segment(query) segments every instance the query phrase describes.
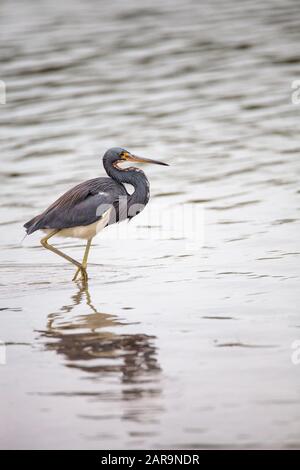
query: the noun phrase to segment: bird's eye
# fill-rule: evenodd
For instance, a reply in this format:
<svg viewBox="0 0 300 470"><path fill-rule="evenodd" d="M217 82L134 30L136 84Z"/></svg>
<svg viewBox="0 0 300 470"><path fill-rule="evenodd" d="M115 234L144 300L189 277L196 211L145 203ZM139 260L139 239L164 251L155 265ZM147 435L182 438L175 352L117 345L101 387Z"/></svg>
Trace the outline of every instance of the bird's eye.
<svg viewBox="0 0 300 470"><path fill-rule="evenodd" d="M129 156L128 152L123 152L120 154L120 158L126 160L127 160L127 159Z"/></svg>

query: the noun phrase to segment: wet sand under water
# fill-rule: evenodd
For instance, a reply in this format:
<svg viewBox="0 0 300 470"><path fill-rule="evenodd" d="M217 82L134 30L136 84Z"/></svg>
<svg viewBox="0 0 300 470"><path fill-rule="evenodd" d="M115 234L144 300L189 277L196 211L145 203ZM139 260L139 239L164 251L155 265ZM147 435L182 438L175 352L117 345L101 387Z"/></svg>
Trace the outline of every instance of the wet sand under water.
<svg viewBox="0 0 300 470"><path fill-rule="evenodd" d="M103 2L100 10L96 2L54 4L47 0L42 10L30 2L4 3L0 25L8 44L0 58L1 77L7 84L7 104L0 107L1 141L1 196L0 251L1 271L0 340L6 344L6 365L0 365L0 448L73 448L96 449L133 448L300 448L300 365L292 364L293 342L300 340L299 295L299 172L299 106L290 104L291 83L300 72L299 48L300 32L297 2L287 1L283 7L229 0L221 10L217 0L199 8L199 2L153 3L151 10L140 7L138 0L132 0L124 6ZM99 160L106 148L120 144L135 153L171 162L170 168L144 167L151 183L152 200L144 213L131 222L142 238L137 240L115 239L112 232L96 238L90 256L88 289L71 282L73 268L40 247L37 233L20 244L23 223L48 205L57 196L80 181L104 174ZM184 206L193 207L204 219L204 240L202 244L189 243L185 236L154 236L162 214L179 211ZM57 240L57 245L79 260L85 247L79 242ZM136 35L127 34L134 24Z"/></svg>

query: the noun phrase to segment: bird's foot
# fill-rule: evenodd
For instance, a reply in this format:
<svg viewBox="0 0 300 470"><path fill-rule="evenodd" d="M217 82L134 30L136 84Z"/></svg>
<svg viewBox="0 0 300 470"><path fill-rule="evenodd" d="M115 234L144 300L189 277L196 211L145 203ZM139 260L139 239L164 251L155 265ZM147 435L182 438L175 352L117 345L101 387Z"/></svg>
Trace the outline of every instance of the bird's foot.
<svg viewBox="0 0 300 470"><path fill-rule="evenodd" d="M73 281L77 280L78 276L80 276L80 278L85 284L88 280L88 277L86 269L82 266L79 266L72 280Z"/></svg>
<svg viewBox="0 0 300 470"><path fill-rule="evenodd" d="M78 267L76 272L75 273L74 278L73 276L72 281L75 281L76 280L78 276L81 271L81 269L82 268Z"/></svg>

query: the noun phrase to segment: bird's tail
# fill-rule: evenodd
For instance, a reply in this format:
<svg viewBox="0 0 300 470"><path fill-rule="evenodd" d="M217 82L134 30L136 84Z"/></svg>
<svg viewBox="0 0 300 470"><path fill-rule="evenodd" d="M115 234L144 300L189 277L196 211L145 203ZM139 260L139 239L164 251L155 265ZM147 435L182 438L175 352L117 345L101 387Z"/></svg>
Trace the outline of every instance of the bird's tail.
<svg viewBox="0 0 300 470"><path fill-rule="evenodd" d="M26 231L26 235L29 235L34 232L37 228L36 226L38 221L40 217L41 216L36 216L27 222L23 225Z"/></svg>

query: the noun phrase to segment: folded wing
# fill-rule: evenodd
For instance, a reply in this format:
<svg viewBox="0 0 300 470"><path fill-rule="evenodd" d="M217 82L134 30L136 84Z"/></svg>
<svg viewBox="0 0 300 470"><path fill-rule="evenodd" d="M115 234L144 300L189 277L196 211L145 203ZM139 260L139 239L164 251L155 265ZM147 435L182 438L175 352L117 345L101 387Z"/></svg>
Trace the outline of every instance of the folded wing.
<svg viewBox="0 0 300 470"><path fill-rule="evenodd" d="M79 184L65 193L42 213L29 221L24 226L28 235L40 229L60 229L88 225L98 221L109 208L115 209L111 213L111 220L107 223L113 223L117 221L121 218L126 218L124 213L120 218L119 207L119 201L127 197L127 193L124 187L111 179L103 177L89 180Z"/></svg>

